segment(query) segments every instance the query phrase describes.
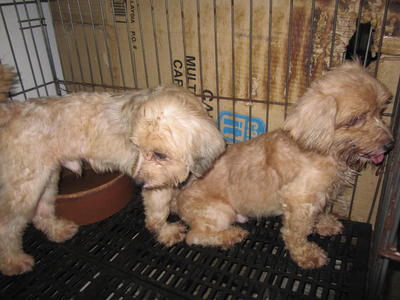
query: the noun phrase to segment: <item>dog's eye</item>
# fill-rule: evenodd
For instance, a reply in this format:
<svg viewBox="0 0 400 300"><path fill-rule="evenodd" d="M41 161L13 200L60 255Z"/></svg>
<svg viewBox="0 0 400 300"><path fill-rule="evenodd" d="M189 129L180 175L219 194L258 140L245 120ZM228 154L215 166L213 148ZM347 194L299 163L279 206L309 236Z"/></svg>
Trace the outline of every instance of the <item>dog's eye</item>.
<svg viewBox="0 0 400 300"><path fill-rule="evenodd" d="M350 120L350 121L346 123L346 126L350 127L355 125L366 119L367 115L366 114L362 114L362 115L356 117Z"/></svg>
<svg viewBox="0 0 400 300"><path fill-rule="evenodd" d="M390 104L392 101L393 96L388 97L384 102L385 107L386 106Z"/></svg>
<svg viewBox="0 0 400 300"><path fill-rule="evenodd" d="M377 109L379 109L379 114L381 115L385 115L385 112L387 108L390 103L390 100L386 100L388 101L385 101L384 105Z"/></svg>
<svg viewBox="0 0 400 300"><path fill-rule="evenodd" d="M158 160L165 160L167 159L167 155L163 153L159 152L153 152L154 157Z"/></svg>

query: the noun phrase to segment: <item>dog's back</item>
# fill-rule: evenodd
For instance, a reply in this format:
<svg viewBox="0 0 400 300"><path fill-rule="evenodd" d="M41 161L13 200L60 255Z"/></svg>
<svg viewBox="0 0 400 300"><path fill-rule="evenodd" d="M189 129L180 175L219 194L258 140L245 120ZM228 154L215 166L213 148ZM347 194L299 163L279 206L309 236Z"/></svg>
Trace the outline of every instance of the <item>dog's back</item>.
<svg viewBox="0 0 400 300"><path fill-rule="evenodd" d="M13 104L5 102L4 103L0 103L0 127L2 127L9 122L9 121L14 113L15 109Z"/></svg>
<svg viewBox="0 0 400 300"><path fill-rule="evenodd" d="M188 207L188 199L194 194L205 192L202 202L206 202L210 194L214 194L218 198L223 198L225 202L232 206L237 213L247 216L254 217L277 215L282 213L280 198L280 193L283 187L298 177L300 173L309 174L317 172L319 164L329 165L330 158L323 157L317 153L305 153L283 130L276 130L245 142L231 145L227 150L217 161L214 166L205 177L195 182L178 196L178 205Z"/></svg>

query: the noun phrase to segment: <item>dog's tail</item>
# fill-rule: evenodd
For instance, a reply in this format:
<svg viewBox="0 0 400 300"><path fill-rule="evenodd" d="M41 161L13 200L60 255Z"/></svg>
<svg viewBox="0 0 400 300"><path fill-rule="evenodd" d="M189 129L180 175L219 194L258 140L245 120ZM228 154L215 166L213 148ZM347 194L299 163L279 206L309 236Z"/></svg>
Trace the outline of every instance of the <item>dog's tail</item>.
<svg viewBox="0 0 400 300"><path fill-rule="evenodd" d="M0 64L0 126L1 126L7 122L11 117L10 108L8 104L6 103L9 98L8 94L14 82L15 78L15 74L12 67L9 67L5 65Z"/></svg>
<svg viewBox="0 0 400 300"><path fill-rule="evenodd" d="M12 67L9 67L5 65L0 64L0 102L6 101L8 98L8 94L14 82L15 78L15 74Z"/></svg>

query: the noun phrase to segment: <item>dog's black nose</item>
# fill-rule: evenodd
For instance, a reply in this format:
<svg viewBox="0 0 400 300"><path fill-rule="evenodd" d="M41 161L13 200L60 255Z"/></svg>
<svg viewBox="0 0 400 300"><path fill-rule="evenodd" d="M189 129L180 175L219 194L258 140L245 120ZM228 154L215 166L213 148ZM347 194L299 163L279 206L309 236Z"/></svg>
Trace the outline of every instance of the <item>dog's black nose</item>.
<svg viewBox="0 0 400 300"><path fill-rule="evenodd" d="M384 149L386 153L387 152L391 151L394 147L395 143L394 145L394 141L391 141L387 143L384 145Z"/></svg>
<svg viewBox="0 0 400 300"><path fill-rule="evenodd" d="M139 178L136 178L134 179L135 183L139 188L143 186L145 182L143 182L145 181Z"/></svg>

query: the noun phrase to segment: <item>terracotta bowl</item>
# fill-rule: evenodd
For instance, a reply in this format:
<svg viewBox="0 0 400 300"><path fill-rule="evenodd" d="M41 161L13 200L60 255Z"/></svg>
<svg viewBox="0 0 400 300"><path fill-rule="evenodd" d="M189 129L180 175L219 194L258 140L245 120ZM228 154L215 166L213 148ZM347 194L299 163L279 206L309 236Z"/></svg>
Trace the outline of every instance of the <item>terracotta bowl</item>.
<svg viewBox="0 0 400 300"><path fill-rule="evenodd" d="M121 210L132 198L134 186L133 181L130 177L120 173L111 173L97 174L91 169L85 169L82 177L79 177L74 174L67 171L63 171L61 177L59 185L59 194L56 199L56 214L62 217L73 221L79 225L84 225L94 223L105 219Z"/></svg>

